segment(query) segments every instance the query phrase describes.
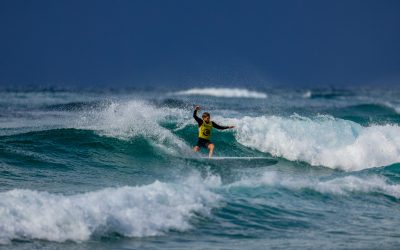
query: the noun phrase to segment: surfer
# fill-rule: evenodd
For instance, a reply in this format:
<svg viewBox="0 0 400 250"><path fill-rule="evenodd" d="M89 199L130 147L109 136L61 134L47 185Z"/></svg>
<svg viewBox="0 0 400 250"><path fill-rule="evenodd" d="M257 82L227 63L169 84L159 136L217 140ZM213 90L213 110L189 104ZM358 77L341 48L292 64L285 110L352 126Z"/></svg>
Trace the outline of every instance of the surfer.
<svg viewBox="0 0 400 250"><path fill-rule="evenodd" d="M197 152L199 151L201 147L210 149L209 150L209 157L211 158L213 154L214 149L214 145L210 140L210 139L212 132L213 127L221 130L233 128L236 126L221 126L214 122L210 120L210 115L207 111L202 114L202 119L201 119L197 116L197 112L200 110L200 106L196 106L193 115L194 119L197 121L199 129L198 140L197 144L194 146L193 151Z"/></svg>

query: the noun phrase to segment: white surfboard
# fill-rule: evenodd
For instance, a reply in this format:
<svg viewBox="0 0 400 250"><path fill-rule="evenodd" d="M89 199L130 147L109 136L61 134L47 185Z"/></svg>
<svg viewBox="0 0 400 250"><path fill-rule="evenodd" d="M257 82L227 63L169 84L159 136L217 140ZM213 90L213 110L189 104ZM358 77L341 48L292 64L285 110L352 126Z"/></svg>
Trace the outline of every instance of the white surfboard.
<svg viewBox="0 0 400 250"><path fill-rule="evenodd" d="M243 156L214 156L210 158L211 157L206 156L202 156L201 159L216 160L260 160L264 159L267 160L271 160L271 157L261 157Z"/></svg>

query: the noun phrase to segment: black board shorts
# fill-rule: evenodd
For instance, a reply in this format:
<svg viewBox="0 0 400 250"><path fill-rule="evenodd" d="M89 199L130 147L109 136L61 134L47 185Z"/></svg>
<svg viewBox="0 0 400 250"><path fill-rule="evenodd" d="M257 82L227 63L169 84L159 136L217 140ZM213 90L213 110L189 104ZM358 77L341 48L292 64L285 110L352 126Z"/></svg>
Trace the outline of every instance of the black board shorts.
<svg viewBox="0 0 400 250"><path fill-rule="evenodd" d="M212 142L209 140L201 138L198 138L198 142L197 142L196 146L205 148L209 148L208 147Z"/></svg>

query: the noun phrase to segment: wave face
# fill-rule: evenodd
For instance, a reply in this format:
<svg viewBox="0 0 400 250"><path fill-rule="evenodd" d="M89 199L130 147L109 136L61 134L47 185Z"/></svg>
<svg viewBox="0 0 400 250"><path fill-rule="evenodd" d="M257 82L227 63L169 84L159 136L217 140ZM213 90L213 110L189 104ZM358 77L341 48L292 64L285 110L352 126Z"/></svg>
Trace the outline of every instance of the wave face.
<svg viewBox="0 0 400 250"><path fill-rule="evenodd" d="M397 111L399 91L355 89L334 94L321 91L321 96L305 98L301 95L307 90L277 89L266 89L269 98L253 98L244 91L234 94L219 89L213 92L220 96L165 93L158 89L149 91L92 92L50 91L0 92L0 245L8 249L160 249L220 249L228 246L233 249L262 249L267 246L273 249L395 249L398 245L400 221L397 216L400 197L400 117ZM211 113L212 120L221 125L236 125L235 129L213 131L212 141L215 145L215 155L220 159L207 159L207 149L195 154L191 149L197 140L198 127L192 116L194 105L201 105L203 110Z"/></svg>
<svg viewBox="0 0 400 250"><path fill-rule="evenodd" d="M261 92L246 90L248 89L236 88L194 88L190 89L176 92L175 94L180 95L187 95L208 96L220 97L239 98L260 98L262 99L267 98L267 94Z"/></svg>
<svg viewBox="0 0 400 250"><path fill-rule="evenodd" d="M299 116L294 116L290 118L274 117L246 117L238 120L238 129L236 137L239 142L244 145L277 156L283 157L292 161L304 161L314 166L324 166L351 171L369 168L389 165L400 161L400 127L396 125L374 126L364 127L356 123L327 116L322 116L311 119Z"/></svg>

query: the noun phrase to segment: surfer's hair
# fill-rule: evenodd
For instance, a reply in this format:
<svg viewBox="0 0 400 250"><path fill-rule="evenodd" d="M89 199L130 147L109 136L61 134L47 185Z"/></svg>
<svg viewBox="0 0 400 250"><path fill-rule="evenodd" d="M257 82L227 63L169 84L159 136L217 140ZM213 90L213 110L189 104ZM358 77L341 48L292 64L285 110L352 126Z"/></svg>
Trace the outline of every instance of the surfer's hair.
<svg viewBox="0 0 400 250"><path fill-rule="evenodd" d="M204 112L202 115L202 118L209 117L210 117L210 114L208 112Z"/></svg>

